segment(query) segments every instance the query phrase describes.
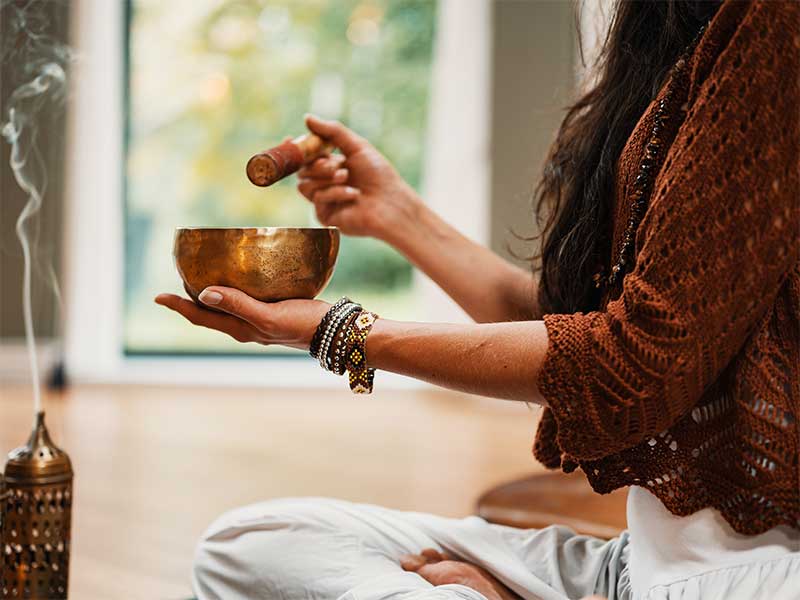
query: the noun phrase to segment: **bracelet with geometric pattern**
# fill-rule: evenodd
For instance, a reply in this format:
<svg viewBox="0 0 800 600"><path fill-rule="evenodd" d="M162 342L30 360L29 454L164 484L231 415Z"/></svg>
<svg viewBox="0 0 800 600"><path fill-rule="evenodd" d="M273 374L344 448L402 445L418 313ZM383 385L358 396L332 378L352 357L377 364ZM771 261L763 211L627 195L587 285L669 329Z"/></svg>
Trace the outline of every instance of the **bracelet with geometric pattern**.
<svg viewBox="0 0 800 600"><path fill-rule="evenodd" d="M375 370L367 366L366 349L365 351L367 337L374 323L379 317L375 314L368 311L361 311L349 324L346 339L345 364L348 374L351 391L356 394L371 394L373 389Z"/></svg>

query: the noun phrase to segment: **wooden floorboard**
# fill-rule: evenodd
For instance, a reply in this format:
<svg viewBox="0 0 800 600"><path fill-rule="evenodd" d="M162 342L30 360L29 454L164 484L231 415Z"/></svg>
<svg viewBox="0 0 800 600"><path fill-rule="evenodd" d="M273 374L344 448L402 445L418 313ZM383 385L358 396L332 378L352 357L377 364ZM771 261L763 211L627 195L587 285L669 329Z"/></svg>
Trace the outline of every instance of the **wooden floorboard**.
<svg viewBox="0 0 800 600"><path fill-rule="evenodd" d="M539 412L524 405L438 391L377 391L372 397L353 397L347 391L187 388L122 386L114 387L77 387L62 395L49 395L44 402L52 437L71 455L76 473L70 597L78 600L184 598L190 595L189 573L194 544L208 523L222 511L240 505L281 496L329 496L451 516L472 514L476 497L489 486L541 469L532 459L530 449ZM0 452L4 453L26 440L33 415L28 387L0 386Z"/></svg>

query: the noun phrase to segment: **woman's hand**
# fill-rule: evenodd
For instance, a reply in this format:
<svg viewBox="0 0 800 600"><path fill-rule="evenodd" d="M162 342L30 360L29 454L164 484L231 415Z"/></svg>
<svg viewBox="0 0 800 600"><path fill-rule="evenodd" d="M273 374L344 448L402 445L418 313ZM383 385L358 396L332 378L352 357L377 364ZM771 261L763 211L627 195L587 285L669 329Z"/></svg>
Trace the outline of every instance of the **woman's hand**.
<svg viewBox="0 0 800 600"><path fill-rule="evenodd" d="M366 140L338 122L324 120L308 115L305 120L309 130L337 146L342 153L318 159L298 172L298 190L315 205L317 217L322 224L336 226L345 234L357 236L369 236L391 242L390 237L403 236L402 231L413 226L424 206L414 190L405 182L385 157Z"/></svg>
<svg viewBox="0 0 800 600"><path fill-rule="evenodd" d="M304 350L308 350L310 342L319 323L330 307L328 303L316 300L289 300L273 303L265 303L254 299L243 292L232 288L214 286L205 289L198 297L203 304L216 310L211 310L174 294L161 294L155 298L155 302L179 313L193 324L224 332L240 342L254 342L265 345L276 344Z"/></svg>

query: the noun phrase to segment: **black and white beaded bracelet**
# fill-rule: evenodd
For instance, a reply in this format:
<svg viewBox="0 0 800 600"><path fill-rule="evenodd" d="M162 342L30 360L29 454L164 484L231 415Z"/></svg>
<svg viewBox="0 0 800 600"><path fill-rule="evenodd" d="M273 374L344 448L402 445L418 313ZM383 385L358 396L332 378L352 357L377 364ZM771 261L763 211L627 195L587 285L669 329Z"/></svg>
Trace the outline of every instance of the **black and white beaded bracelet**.
<svg viewBox="0 0 800 600"><path fill-rule="evenodd" d="M361 305L353 302L348 302L341 307L329 320L323 333L318 356L318 360L321 367L326 370L330 370L330 362L328 358L328 354L332 342L338 332L344 323L347 322L348 318L362 309Z"/></svg>
<svg viewBox="0 0 800 600"><path fill-rule="evenodd" d="M340 311L343 306L351 301L348 297L343 297L333 305L332 305L320 321L318 326L310 343L309 353L314 359L318 359L319 355L320 346L324 332L333 315Z"/></svg>
<svg viewBox="0 0 800 600"><path fill-rule="evenodd" d="M332 305L320 321L310 344L309 353L315 359L319 360L321 346L324 334L331 320L343 309L345 305L351 302L350 298L344 297Z"/></svg>

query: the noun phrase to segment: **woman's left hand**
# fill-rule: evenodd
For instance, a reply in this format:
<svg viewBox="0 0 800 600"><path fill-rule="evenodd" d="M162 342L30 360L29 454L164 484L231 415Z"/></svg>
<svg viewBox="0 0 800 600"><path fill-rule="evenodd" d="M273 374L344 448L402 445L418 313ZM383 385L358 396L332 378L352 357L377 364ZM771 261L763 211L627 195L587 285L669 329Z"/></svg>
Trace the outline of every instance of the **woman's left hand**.
<svg viewBox="0 0 800 600"><path fill-rule="evenodd" d="M226 287L215 286L204 289L199 297L201 305L173 294L161 294L155 298L155 302L179 313L192 323L228 334L239 342L254 342L265 345L277 344L299 349L307 350L318 325L331 306L324 301L299 299L270 303L261 302L236 289ZM211 311L202 305L216 309Z"/></svg>

